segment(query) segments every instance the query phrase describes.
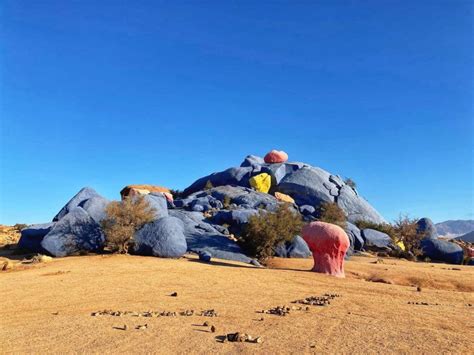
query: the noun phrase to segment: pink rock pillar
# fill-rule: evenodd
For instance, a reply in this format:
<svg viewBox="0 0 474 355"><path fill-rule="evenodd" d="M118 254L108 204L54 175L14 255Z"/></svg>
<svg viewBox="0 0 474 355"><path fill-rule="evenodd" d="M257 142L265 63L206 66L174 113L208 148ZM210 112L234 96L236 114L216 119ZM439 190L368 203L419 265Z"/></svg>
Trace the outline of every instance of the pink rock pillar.
<svg viewBox="0 0 474 355"><path fill-rule="evenodd" d="M345 277L344 270L344 259L346 252L350 245L350 242L348 237L344 230L339 226L323 222L312 222L304 227L302 231L302 235L313 255L314 263L313 271L327 274L339 277Z"/></svg>

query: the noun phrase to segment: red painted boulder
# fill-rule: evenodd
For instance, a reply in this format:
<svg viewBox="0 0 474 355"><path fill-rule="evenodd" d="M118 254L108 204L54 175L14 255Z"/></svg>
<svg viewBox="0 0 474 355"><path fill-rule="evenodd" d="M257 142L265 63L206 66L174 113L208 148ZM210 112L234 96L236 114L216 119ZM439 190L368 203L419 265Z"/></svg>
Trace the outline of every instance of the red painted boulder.
<svg viewBox="0 0 474 355"><path fill-rule="evenodd" d="M283 151L272 150L272 151L266 154L264 158L265 163L283 163L287 161L288 159L288 154Z"/></svg>
<svg viewBox="0 0 474 355"><path fill-rule="evenodd" d="M350 244L349 238L343 229L339 226L323 222L312 222L304 227L302 231L302 235L313 255L314 263L313 271L327 274L339 277L345 277L344 270L344 258Z"/></svg>

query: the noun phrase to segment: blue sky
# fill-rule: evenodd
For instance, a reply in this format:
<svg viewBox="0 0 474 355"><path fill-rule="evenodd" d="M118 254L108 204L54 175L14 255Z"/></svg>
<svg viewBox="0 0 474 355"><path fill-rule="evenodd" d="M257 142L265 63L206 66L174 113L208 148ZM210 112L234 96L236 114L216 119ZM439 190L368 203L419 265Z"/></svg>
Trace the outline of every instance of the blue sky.
<svg viewBox="0 0 474 355"><path fill-rule="evenodd" d="M128 183L149 183L181 189L208 173L239 165L247 154L263 155L272 148L287 150L291 160L303 161L356 180L360 192L390 221L401 212L416 217L429 216L435 221L473 218L473 61L472 46L473 4L468 1L168 1L37 1L5 0L1 1L0 106L1 131L0 152L0 223L49 221L67 200L83 186L90 186L109 198L119 199L119 190Z"/></svg>

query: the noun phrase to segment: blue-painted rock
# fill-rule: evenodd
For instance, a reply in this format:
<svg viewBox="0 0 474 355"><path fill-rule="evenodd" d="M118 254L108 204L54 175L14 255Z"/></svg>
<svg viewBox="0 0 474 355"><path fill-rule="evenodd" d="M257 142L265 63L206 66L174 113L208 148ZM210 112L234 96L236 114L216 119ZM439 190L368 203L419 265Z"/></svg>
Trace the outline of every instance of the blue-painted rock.
<svg viewBox="0 0 474 355"><path fill-rule="evenodd" d="M330 195L329 190L324 185L324 183L331 184L329 181L329 173L319 168L305 166L284 177L279 184L277 190L291 196L295 200L298 205L307 205L316 206L323 202L334 202L334 197Z"/></svg>
<svg viewBox="0 0 474 355"><path fill-rule="evenodd" d="M423 238L434 238L434 239L438 238L438 234L435 226L431 219L425 217L417 221L417 232L418 234L423 236Z"/></svg>
<svg viewBox="0 0 474 355"><path fill-rule="evenodd" d="M264 159L261 157L260 157L253 155L248 155L241 164L240 166L243 167L250 167L254 169L254 172L256 172L260 171L261 166L265 164Z"/></svg>
<svg viewBox="0 0 474 355"><path fill-rule="evenodd" d="M429 238L427 238L421 241L421 248L423 252L423 257L428 257L432 260L440 261L445 263L454 264L461 264L464 256L462 247L454 243L445 240Z"/></svg>
<svg viewBox="0 0 474 355"><path fill-rule="evenodd" d="M199 259L201 261L206 262L210 262L212 257L212 256L209 252L205 251L198 253Z"/></svg>
<svg viewBox="0 0 474 355"><path fill-rule="evenodd" d="M149 193L151 194L144 195L144 200L148 202L151 207L155 210L155 220L168 216L168 206L166 197L161 193Z"/></svg>
<svg viewBox="0 0 474 355"><path fill-rule="evenodd" d="M344 185L339 191L338 197L336 198L338 206L342 208L346 214L349 222L354 223L360 220L368 221L379 224L382 223L387 223L380 214L364 199L355 192L354 189L347 185Z"/></svg>
<svg viewBox="0 0 474 355"><path fill-rule="evenodd" d="M345 230L348 235L351 242L351 247L352 251L359 251L363 250L364 244L364 240L362 237L361 232L358 227L353 224L347 221Z"/></svg>
<svg viewBox="0 0 474 355"><path fill-rule="evenodd" d="M365 242L364 248L368 250L390 250L393 245L390 236L385 233L372 229L363 229L361 232Z"/></svg>
<svg viewBox="0 0 474 355"><path fill-rule="evenodd" d="M237 186L222 186L207 190L211 195L222 202L226 199L231 201L242 208L246 208L255 209L262 208L267 210L274 211L278 208L279 202L274 196L264 193L258 192L248 188Z"/></svg>
<svg viewBox="0 0 474 355"><path fill-rule="evenodd" d="M62 218L74 208L79 206L83 202L93 197L101 197L95 190L89 187L84 187L72 198L68 202L56 215L53 219L53 222L58 221Z"/></svg>
<svg viewBox="0 0 474 355"><path fill-rule="evenodd" d="M233 167L235 168L230 168L221 172L214 173L199 179L190 186L183 191L184 195L188 195L198 191L204 190L208 181L215 187L219 186L232 185L236 185L240 186L249 187L248 181L254 168L250 167Z"/></svg>
<svg viewBox="0 0 474 355"><path fill-rule="evenodd" d="M43 239L40 246L53 256L62 257L70 255L75 255L82 252L97 252L103 248L105 240L104 236L98 223L81 207L76 207L71 210L55 224L49 232Z"/></svg>
<svg viewBox="0 0 474 355"><path fill-rule="evenodd" d="M268 173L272 178L272 186L278 185L282 181L284 177L295 172L305 166L308 167L308 166L302 163L282 163L278 164L266 164L261 167L261 172Z"/></svg>
<svg viewBox="0 0 474 355"><path fill-rule="evenodd" d="M316 210L313 206L307 205L303 205L299 207L300 213L305 216L312 215L316 212Z"/></svg>
<svg viewBox="0 0 474 355"><path fill-rule="evenodd" d="M207 252L211 254L213 258L217 258L238 261L248 263L252 260L244 254L238 244L217 230L210 224L205 222L203 215L198 212L194 212L176 209L176 210L169 210L170 215L178 218L184 223L184 233L188 247L188 251L194 252L198 254L201 252Z"/></svg>
<svg viewBox="0 0 474 355"><path fill-rule="evenodd" d="M221 209L223 206L222 202L212 196L208 195L203 196L195 198L196 199L191 199L189 204L188 204L183 207L187 207L194 211L201 212L205 212L212 209L212 208Z"/></svg>
<svg viewBox="0 0 474 355"><path fill-rule="evenodd" d="M106 216L106 208L110 201L101 196L95 196L83 201L78 206L81 207L99 224Z"/></svg>
<svg viewBox="0 0 474 355"><path fill-rule="evenodd" d="M44 249L41 247L41 243L45 235L47 235L55 224L55 222L50 222L52 223L37 224L29 226L21 230L21 235L20 239L18 243L18 248L27 249L32 252L39 253L45 253Z"/></svg>
<svg viewBox="0 0 474 355"><path fill-rule="evenodd" d="M187 250L187 244L185 239L183 222L179 219L175 217L166 216L147 224L134 234L134 252L140 255L151 255L164 258L178 258L185 254Z"/></svg>
<svg viewBox="0 0 474 355"><path fill-rule="evenodd" d="M274 251L275 256L285 258L306 258L311 256L312 254L308 246L304 240L300 236L296 236L291 242L285 242L278 244Z"/></svg>

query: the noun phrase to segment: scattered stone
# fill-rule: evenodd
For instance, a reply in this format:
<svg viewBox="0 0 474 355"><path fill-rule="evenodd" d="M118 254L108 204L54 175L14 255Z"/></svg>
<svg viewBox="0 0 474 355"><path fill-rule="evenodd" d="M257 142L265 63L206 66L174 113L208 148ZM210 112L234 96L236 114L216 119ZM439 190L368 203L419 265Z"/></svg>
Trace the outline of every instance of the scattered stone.
<svg viewBox="0 0 474 355"><path fill-rule="evenodd" d="M215 333L216 332L216 328L213 324L210 329L212 333Z"/></svg>
<svg viewBox="0 0 474 355"><path fill-rule="evenodd" d="M11 269L13 268L13 264L11 262L7 261L5 261L2 266L2 271L12 270Z"/></svg>
<svg viewBox="0 0 474 355"><path fill-rule="evenodd" d="M419 286L417 286L417 292L421 292L422 290L423 289Z"/></svg>
<svg viewBox="0 0 474 355"><path fill-rule="evenodd" d="M169 295L172 297L177 297L178 295L178 293L176 292L174 292Z"/></svg>
<svg viewBox="0 0 474 355"><path fill-rule="evenodd" d="M148 325L146 324L142 325L138 325L134 328L138 330L147 329L148 327Z"/></svg>
<svg viewBox="0 0 474 355"><path fill-rule="evenodd" d="M230 333L226 335L226 339L231 342L244 342L261 343L263 342L262 337L254 337L248 334L244 333L237 332L235 333Z"/></svg>
<svg viewBox="0 0 474 355"><path fill-rule="evenodd" d="M206 320L203 324L203 326L208 327L209 326L209 322L207 321Z"/></svg>
<svg viewBox="0 0 474 355"><path fill-rule="evenodd" d="M210 310L205 310L200 313L200 316L209 317L217 317L218 315L218 313L213 309L208 309Z"/></svg>
<svg viewBox="0 0 474 355"><path fill-rule="evenodd" d="M312 296L302 299L293 301L292 303L296 303L308 305L319 306L325 306L329 305L331 300L335 298L341 297L341 295L332 293L333 294L327 294L327 293L322 296ZM306 310L309 310L309 307L307 305Z"/></svg>

